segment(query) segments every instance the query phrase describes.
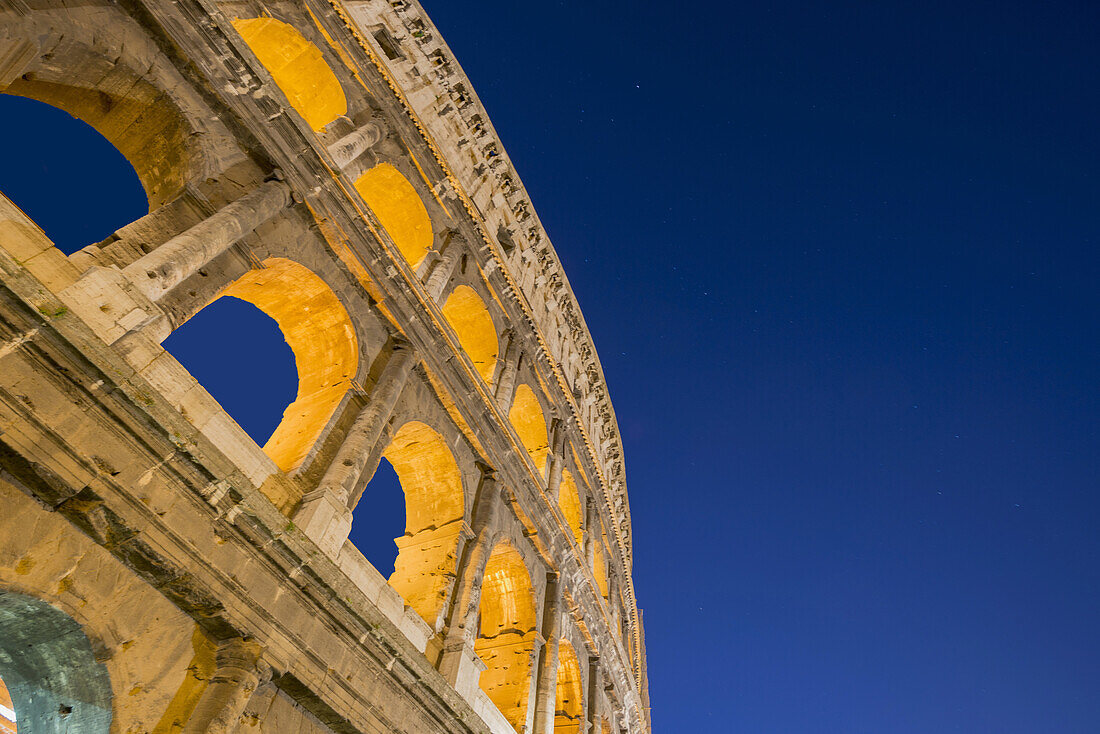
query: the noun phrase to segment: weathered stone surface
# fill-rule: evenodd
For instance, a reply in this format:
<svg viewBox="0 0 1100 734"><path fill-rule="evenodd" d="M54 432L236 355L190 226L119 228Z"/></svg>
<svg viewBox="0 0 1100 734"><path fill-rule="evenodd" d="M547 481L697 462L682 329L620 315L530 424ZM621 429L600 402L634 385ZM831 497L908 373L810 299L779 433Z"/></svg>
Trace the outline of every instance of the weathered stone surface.
<svg viewBox="0 0 1100 734"><path fill-rule="evenodd" d="M0 4L0 91L41 99L91 123L131 161L150 197L151 213L68 258L16 207L0 195L0 598L15 639L43 639L29 619L56 619L68 648L47 646L11 673L21 686L52 686L51 708L34 714L76 730L154 732L649 732L644 641L630 574L631 536L618 431L591 340L549 242L470 84L416 1L338 0L251 2L104 0L73 5L27 0ZM296 356L301 388L270 443L259 448L159 342L211 300L227 293L247 299L277 320ZM386 580L346 538L356 515L372 509L364 490L383 457L394 466L405 494L407 519L393 575ZM60 674L100 692L66 712ZM18 658L10 640L0 639L0 674Z"/></svg>

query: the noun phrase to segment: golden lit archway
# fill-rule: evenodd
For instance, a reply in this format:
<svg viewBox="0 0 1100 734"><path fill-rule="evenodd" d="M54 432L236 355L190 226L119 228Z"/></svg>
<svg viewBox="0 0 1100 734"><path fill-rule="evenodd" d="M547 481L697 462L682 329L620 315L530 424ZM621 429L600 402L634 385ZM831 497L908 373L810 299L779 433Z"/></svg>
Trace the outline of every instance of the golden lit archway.
<svg viewBox="0 0 1100 734"><path fill-rule="evenodd" d="M517 550L505 541L493 550L485 570L479 612L479 625L475 651L487 668L480 676L480 686L516 730L520 731L526 721L528 697L531 679L531 668L537 622L534 593L527 568Z"/></svg>
<svg viewBox="0 0 1100 734"><path fill-rule="evenodd" d="M281 469L289 471L299 466L307 455L345 393L349 390L358 366L358 347L355 332L347 312L327 284L304 266L285 258L269 258L262 263L262 268L250 271L229 286L221 295L235 297L251 303L275 320L294 354L299 383L296 399L284 411L283 419L263 448Z"/></svg>
<svg viewBox="0 0 1100 734"><path fill-rule="evenodd" d="M604 554L602 544L597 536L594 546L593 570L598 589L600 593L604 598L608 598L607 563Z"/></svg>
<svg viewBox="0 0 1100 734"><path fill-rule="evenodd" d="M293 107L315 131L321 131L326 125L347 112L346 97L336 76L324 59L321 51L292 26L272 18L234 19L233 25L259 60L268 70Z"/></svg>
<svg viewBox="0 0 1100 734"><path fill-rule="evenodd" d="M433 245L432 223L423 202L412 185L392 164L382 163L370 169L356 180L355 187L392 239L407 262L415 269Z"/></svg>
<svg viewBox="0 0 1100 734"><path fill-rule="evenodd" d="M509 414L509 418L524 446L532 458L538 471L544 471L546 459L549 452L546 424L541 406L532 389L526 384L521 384L516 390Z"/></svg>
<svg viewBox="0 0 1100 734"><path fill-rule="evenodd" d="M472 288L460 284L449 296L442 309L444 315L456 333L463 348L486 383L491 382L498 355L498 341L495 325L482 299Z"/></svg>
<svg viewBox="0 0 1100 734"><path fill-rule="evenodd" d="M583 547L582 515L582 507L579 492L572 474L567 469L562 471L562 477L558 497L558 504L577 543Z"/></svg>
<svg viewBox="0 0 1100 734"><path fill-rule="evenodd" d="M436 431L424 423L413 421L402 426L383 453L395 470L405 496L406 510L406 533L396 540L399 549L394 572L389 581L405 600L430 626L434 626L456 565L456 551L464 514L464 493L459 469L445 441ZM370 497L363 497L356 511L369 511Z"/></svg>
<svg viewBox="0 0 1100 734"><path fill-rule="evenodd" d="M568 641L562 640L559 644L554 734L579 734L583 719L581 674L577 657L574 649Z"/></svg>

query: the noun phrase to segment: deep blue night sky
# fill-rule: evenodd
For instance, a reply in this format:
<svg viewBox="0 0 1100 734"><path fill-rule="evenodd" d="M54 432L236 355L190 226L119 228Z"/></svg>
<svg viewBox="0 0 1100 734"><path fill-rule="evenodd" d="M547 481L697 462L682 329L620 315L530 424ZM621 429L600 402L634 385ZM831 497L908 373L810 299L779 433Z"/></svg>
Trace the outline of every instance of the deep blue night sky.
<svg viewBox="0 0 1100 734"><path fill-rule="evenodd" d="M645 615L654 727L657 732L737 731L758 734L926 734L930 732L1094 734L1100 727L1100 504L1098 493L1100 152L1096 131L1100 112L1100 11L1091 3L611 3L423 2L480 94L563 261L600 353L624 437L634 529L636 590ZM145 202L131 170L92 130L36 103L0 97L0 135L22 141L0 164L0 187L69 250L98 239L141 213ZM198 353L213 341L241 346L240 356L220 359L246 380L211 390L254 435L266 438L285 402L264 418L255 412L270 376L291 399L293 365L272 324L243 306L172 349L198 375ZM58 129L67 143L52 159L47 148ZM243 342L240 330L256 333L259 346Z"/></svg>

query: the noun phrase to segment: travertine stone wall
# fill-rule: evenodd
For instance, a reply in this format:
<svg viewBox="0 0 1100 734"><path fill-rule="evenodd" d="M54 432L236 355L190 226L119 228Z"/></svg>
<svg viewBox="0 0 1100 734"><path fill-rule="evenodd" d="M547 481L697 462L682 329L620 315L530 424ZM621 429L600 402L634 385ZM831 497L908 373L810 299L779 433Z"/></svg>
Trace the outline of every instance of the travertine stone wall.
<svg viewBox="0 0 1100 734"><path fill-rule="evenodd" d="M630 573L631 537L620 440L591 339L551 246L472 88L418 4L404 0L272 2L0 1L0 92L40 99L90 123L133 164L149 196L150 214L67 257L13 204L0 195L0 593L55 608L98 662L70 670L42 667L42 687L56 674L78 680L103 666L110 681L110 731L497 732L648 732L644 638ZM271 440L260 448L160 344L174 330L223 294L244 298L275 318L296 356L300 389ZM383 457L396 468L405 496L407 524L392 577L385 579L347 538L358 514L371 511L370 480ZM90 708L60 704L55 723L74 731L103 731Z"/></svg>

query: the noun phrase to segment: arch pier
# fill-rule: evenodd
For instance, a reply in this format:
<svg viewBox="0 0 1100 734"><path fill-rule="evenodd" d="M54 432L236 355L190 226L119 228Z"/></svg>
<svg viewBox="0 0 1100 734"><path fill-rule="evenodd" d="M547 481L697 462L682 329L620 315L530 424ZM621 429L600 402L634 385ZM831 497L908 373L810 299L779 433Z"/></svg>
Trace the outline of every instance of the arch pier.
<svg viewBox="0 0 1100 734"><path fill-rule="evenodd" d="M56 107L93 127L132 164L149 200L149 213L69 255L0 191L0 671L23 732L491 732L495 734L645 734L650 731L644 637L631 574L632 540L621 441L596 352L557 256L469 81L416 0L178 0L91 1L64 7L46 0L0 1L0 94L21 95ZM161 344L175 330L223 295L246 300L275 320L295 357L299 390L262 448ZM406 508L393 573L384 578L353 541L356 524L383 507L371 480L384 460L395 470Z"/></svg>

